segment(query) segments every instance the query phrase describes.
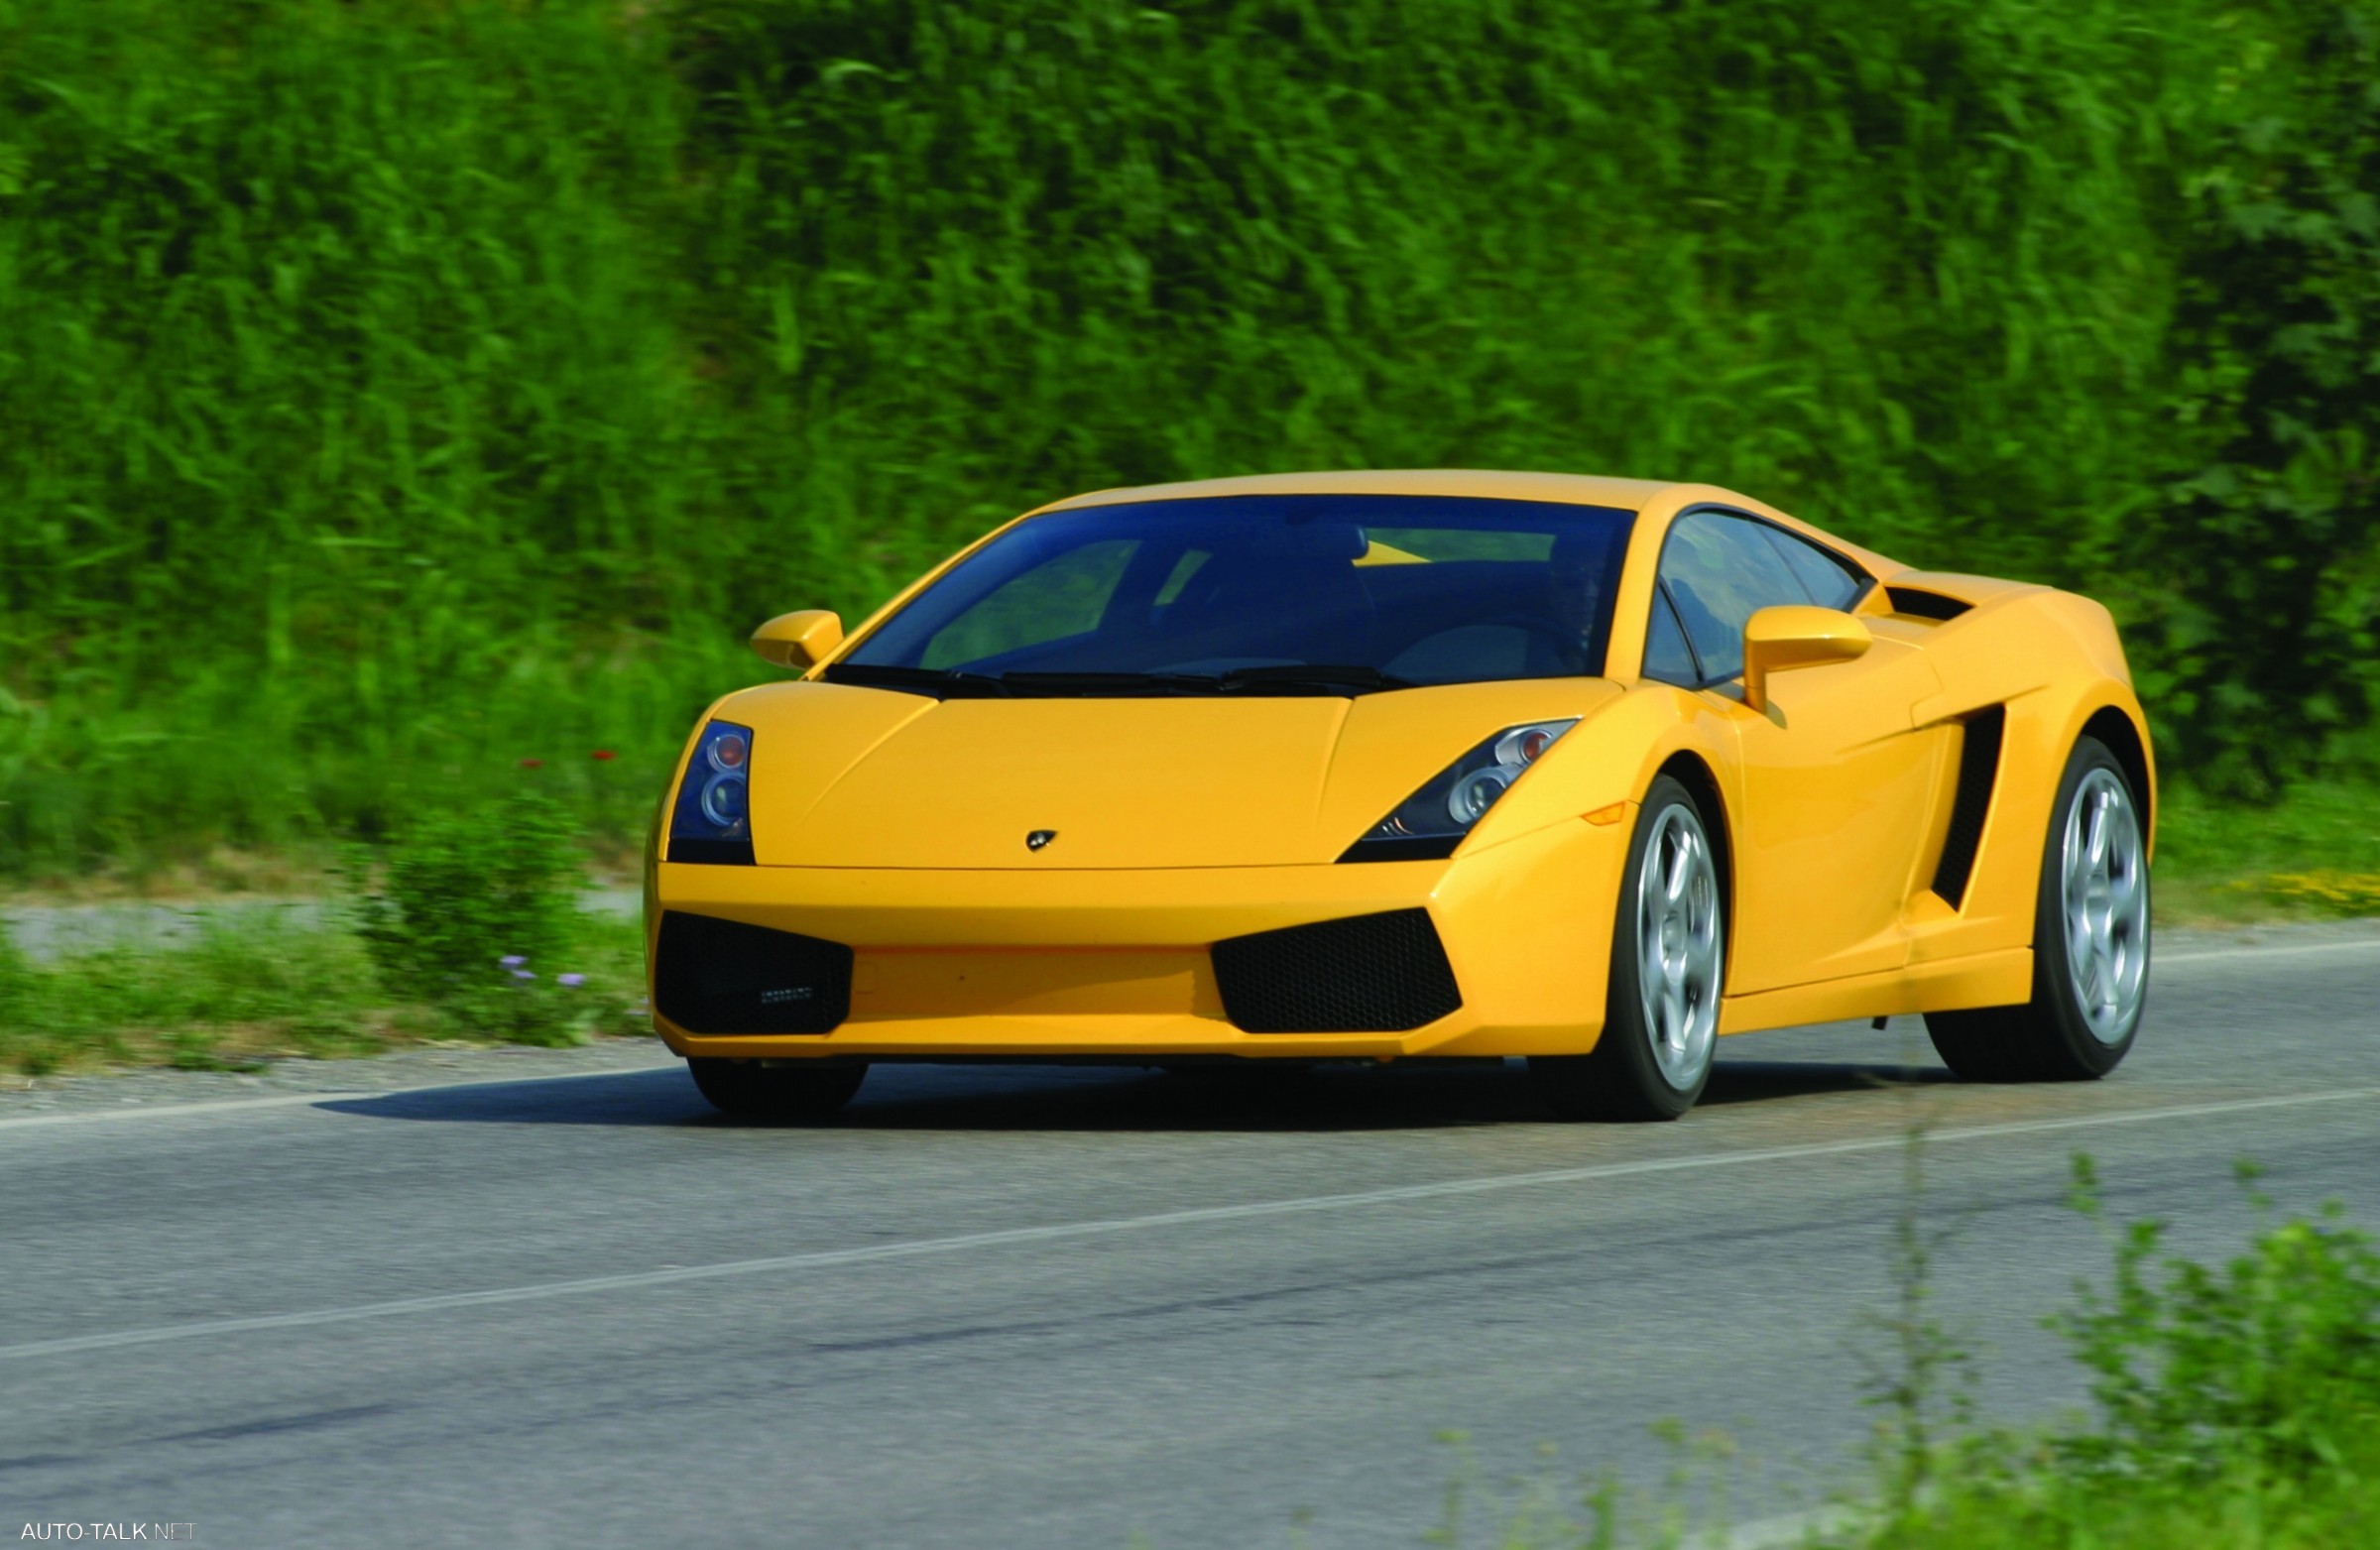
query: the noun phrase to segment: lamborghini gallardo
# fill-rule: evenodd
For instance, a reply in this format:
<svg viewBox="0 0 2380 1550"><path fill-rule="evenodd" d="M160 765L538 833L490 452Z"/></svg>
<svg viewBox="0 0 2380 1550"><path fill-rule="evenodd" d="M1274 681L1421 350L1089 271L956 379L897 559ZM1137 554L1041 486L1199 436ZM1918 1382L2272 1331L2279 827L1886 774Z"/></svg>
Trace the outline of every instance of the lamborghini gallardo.
<svg viewBox="0 0 2380 1550"><path fill-rule="evenodd" d="M728 693L698 719L660 803L645 875L654 1024L713 1104L739 1118L814 1121L837 1112L881 1061L1095 1061L1159 1066L1521 1057L1557 1117L1677 1118L1703 1093L1722 1035L1842 1019L1919 1013L1950 1068L1972 1080L2075 1080L2110 1071L2135 1040L2147 992L2153 750L2110 614L2083 596L2020 582L1910 568L1726 489L1611 478L1455 471L1300 474L1103 491L1037 509L958 552L848 634L829 611L787 613L755 632L758 654L796 676Z"/></svg>

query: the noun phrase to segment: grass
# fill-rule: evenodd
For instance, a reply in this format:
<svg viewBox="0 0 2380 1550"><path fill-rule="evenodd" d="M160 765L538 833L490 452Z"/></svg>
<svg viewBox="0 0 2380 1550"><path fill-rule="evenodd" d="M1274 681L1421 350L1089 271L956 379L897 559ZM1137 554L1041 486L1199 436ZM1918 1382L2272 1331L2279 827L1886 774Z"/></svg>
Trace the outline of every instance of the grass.
<svg viewBox="0 0 2380 1550"><path fill-rule="evenodd" d="M2337 1462L2310 1479L2287 1473L2240 1471L2186 1485L2080 1477L2062 1470L2054 1453L2044 1447L2008 1462L2014 1469L1984 1474L1948 1492L1923 1513L1870 1536L1823 1541L1849 1550L2328 1550L2371 1542L2380 1531L2380 1444L2353 1443Z"/></svg>
<svg viewBox="0 0 2380 1550"><path fill-rule="evenodd" d="M2380 779L2346 777L2295 786L2268 807L2222 801L2186 786L2169 789L2160 817L2155 873L2156 900L2160 918L2175 923L2232 923L2262 919L2380 914Z"/></svg>
<svg viewBox="0 0 2380 1550"><path fill-rule="evenodd" d="M247 910L230 923L202 919L191 937L169 943L122 944L32 962L0 932L0 1067L33 1077L137 1064L201 1070L248 1069L281 1057L330 1058L376 1054L398 1046L439 1040L496 1041L510 1024L458 1016L452 1008L408 995L379 976L364 941L343 925L292 922L265 910ZM537 1042L576 1042L595 1033L644 1033L642 943L633 921L583 916L553 962L531 966L537 982L516 982L490 958L488 986L499 994L548 997L555 1016L538 1024ZM565 971L585 975L584 985L562 988L552 978Z"/></svg>

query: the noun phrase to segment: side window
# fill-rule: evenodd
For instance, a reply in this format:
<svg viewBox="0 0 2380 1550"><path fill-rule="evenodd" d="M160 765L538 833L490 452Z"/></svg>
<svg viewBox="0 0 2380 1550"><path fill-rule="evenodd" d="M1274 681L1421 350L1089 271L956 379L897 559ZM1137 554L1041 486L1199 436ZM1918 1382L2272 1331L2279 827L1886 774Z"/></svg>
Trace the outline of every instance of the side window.
<svg viewBox="0 0 2380 1550"><path fill-rule="evenodd" d="M1778 529L1762 526L1759 531L1774 545L1809 595L1809 601L1823 607L1847 610L1860 594L1865 577L1851 571L1842 560L1797 536Z"/></svg>
<svg viewBox="0 0 2380 1550"><path fill-rule="evenodd" d="M1643 677L1690 688L1697 686L1701 678L1686 638L1674 610L1663 593L1657 590L1654 595L1641 673Z"/></svg>
<svg viewBox="0 0 2380 1550"><path fill-rule="evenodd" d="M1104 540L1073 547L1015 576L969 607L929 641L919 664L929 668L963 666L1097 629L1137 540Z"/></svg>
<svg viewBox="0 0 2380 1550"><path fill-rule="evenodd" d="M1742 633L1751 615L1765 606L1807 603L1809 594L1776 547L1767 541L1763 526L1716 512L1696 512L1674 524L1665 542L1659 572L1696 654L1705 682L1721 681L1742 673Z"/></svg>

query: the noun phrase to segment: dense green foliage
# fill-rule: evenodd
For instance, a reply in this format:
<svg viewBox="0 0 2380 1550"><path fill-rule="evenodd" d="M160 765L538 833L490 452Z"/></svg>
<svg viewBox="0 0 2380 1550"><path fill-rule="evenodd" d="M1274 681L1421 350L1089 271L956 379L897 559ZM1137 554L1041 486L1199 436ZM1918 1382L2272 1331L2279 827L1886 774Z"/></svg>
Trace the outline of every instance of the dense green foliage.
<svg viewBox="0 0 2380 1550"><path fill-rule="evenodd" d="M2225 786L2267 793L2320 753L2320 734L2368 721L2379 682L2370 667L2380 649L2380 13L2313 5L2298 37L2299 110L2288 119L2257 118L2225 127L2196 201L2194 230L2184 248L2176 356L2188 372L2192 411L2215 440L2211 461L2143 532L2139 557L2159 585L2150 646L2166 683L2172 744Z"/></svg>
<svg viewBox="0 0 2380 1550"><path fill-rule="evenodd" d="M2258 382L2292 306L2347 306L2367 243L2373 114L2339 112L2354 69L2311 41L2363 0L1007 0L964 7L919 0L0 0L0 872L402 828L413 809L505 801L530 781L615 840L636 830L692 711L759 670L736 643L760 616L803 604L864 611L953 542L1037 500L1100 485L1323 465L1511 466L1705 478L1736 485L1912 561L2086 584L2153 629L2152 681L2183 707L2282 706L2241 734L2293 730L2289 707L2315 689L2315 731L2352 726L2370 678L2360 412L2279 461L2256 438L2329 397L2360 333L2338 333L2297 386ZM2246 660L2237 613L2322 587L2321 628ZM2210 581L2246 535L2279 538L2295 579ZM2270 240L2254 194L2331 222ZM2185 764L2220 770L2228 743L2180 741Z"/></svg>

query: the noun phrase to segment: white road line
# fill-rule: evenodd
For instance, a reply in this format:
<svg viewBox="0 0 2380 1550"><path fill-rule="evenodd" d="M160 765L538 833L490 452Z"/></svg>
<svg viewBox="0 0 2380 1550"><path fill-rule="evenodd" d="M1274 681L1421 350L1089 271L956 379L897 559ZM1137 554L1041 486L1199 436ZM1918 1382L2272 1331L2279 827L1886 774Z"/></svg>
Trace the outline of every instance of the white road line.
<svg viewBox="0 0 2380 1550"><path fill-rule="evenodd" d="M765 1274L778 1274L1007 1247L1061 1242L1203 1224L1245 1221L1624 1177L1888 1150L1907 1144L1903 1133L1871 1137L1453 1180L1355 1192L1193 1209L1135 1217L1048 1225L475 1291L433 1295L292 1313L205 1321L0 1346L0 1361L134 1347L255 1331L281 1330ZM2332 1091L1939 1130L1928 1133L1930 1144L2216 1116L2380 1098L2380 1088Z"/></svg>
<svg viewBox="0 0 2380 1550"><path fill-rule="evenodd" d="M2172 955L2152 953L2152 970L2184 964L2233 958L2268 958L2349 951L2380 952L2380 935L2366 939L2287 946L2246 945Z"/></svg>
<svg viewBox="0 0 2380 1550"><path fill-rule="evenodd" d="M117 1108L0 1119L0 1133L22 1127L52 1126L135 1119L171 1118L283 1107L393 1098L420 1093L457 1091L474 1087L496 1087L675 1070L681 1063L673 1057L663 1062L602 1070L500 1076L396 1089L314 1092L178 1105L124 1105Z"/></svg>
<svg viewBox="0 0 2380 1550"><path fill-rule="evenodd" d="M201 1115L359 1099L383 1095L357 1090L353 1092L319 1092L175 1105L126 1105L111 1109L0 1119L0 1132L22 1128L78 1124L128 1119Z"/></svg>

